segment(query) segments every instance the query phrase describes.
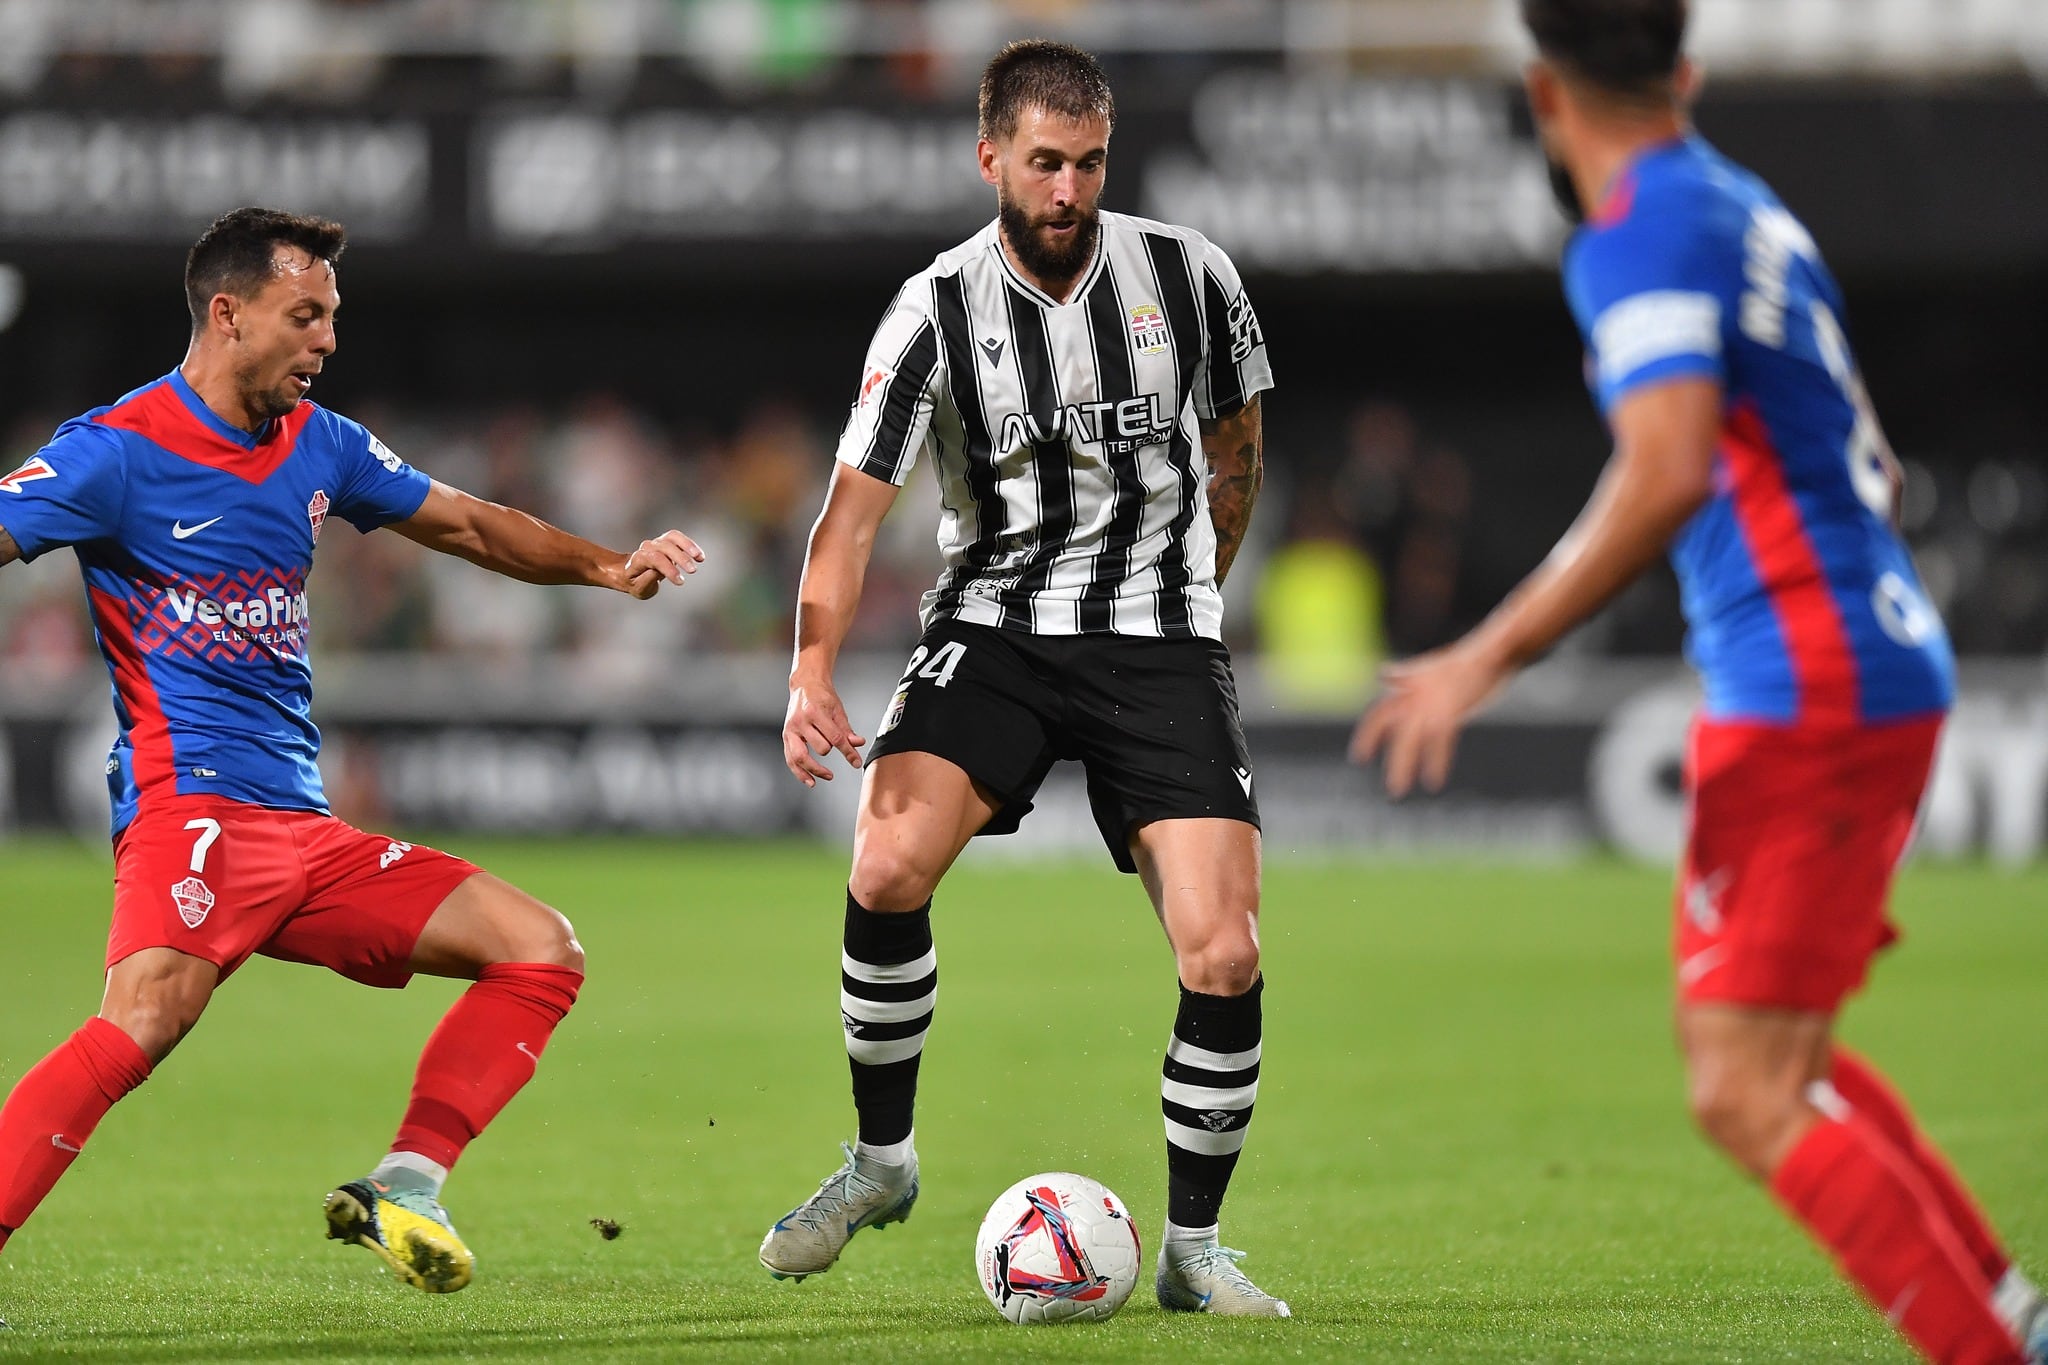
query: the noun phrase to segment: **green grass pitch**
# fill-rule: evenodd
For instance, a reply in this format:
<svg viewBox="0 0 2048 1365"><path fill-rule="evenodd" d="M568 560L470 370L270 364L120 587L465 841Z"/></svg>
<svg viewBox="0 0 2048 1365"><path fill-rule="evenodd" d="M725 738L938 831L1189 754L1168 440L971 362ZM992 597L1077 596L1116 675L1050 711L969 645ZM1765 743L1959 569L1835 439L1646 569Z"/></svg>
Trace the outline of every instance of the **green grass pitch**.
<svg viewBox="0 0 2048 1365"><path fill-rule="evenodd" d="M532 1086L467 1154L447 1201L480 1260L471 1290L431 1299L390 1280L368 1253L322 1240L321 1195L374 1163L397 1120L419 1044L458 986L424 980L403 993L371 992L311 969L257 960L234 979L182 1050L106 1121L76 1168L0 1259L0 1360L961 1360L1905 1361L1908 1357L1798 1233L1688 1130L1669 1033L1665 876L1600 862L1552 869L1275 865L1266 897L1267 1057L1256 1123L1225 1217L1226 1239L1297 1314L1284 1324L1167 1317L1144 1285L1107 1325L1019 1330L996 1318L972 1277L972 1237L989 1198L1036 1169L1078 1168L1122 1193L1152 1248L1164 1208L1156 1074L1174 1003L1170 960L1135 882L1097 866L965 865L942 890L937 914L943 983L918 1119L926 1191L908 1225L859 1236L839 1269L801 1285L771 1282L754 1260L762 1231L831 1168L851 1123L835 998L844 856L806 847L527 842L457 846L576 919L594 975ZM2048 1032L2041 1015L2048 942L2048 876L1923 866L1905 877L1896 906L1909 935L1847 1017L1846 1034L1890 1069L1987 1203L2024 1263L2048 1272ZM103 856L33 842L3 847L0 1082L8 1084L95 1008L109 873ZM625 1224L615 1242L591 1230L599 1216Z"/></svg>

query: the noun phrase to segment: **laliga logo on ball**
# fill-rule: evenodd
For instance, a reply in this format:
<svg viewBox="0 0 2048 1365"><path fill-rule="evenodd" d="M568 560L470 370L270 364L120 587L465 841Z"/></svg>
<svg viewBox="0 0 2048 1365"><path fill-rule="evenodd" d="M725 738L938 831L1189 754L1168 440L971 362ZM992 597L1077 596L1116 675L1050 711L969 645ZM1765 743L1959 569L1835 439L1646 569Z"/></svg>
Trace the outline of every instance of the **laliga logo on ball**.
<svg viewBox="0 0 2048 1365"><path fill-rule="evenodd" d="M1016 1183L995 1200L982 1224L977 1242L976 1266L985 1294L1004 1317L1018 1324L1105 1320L1128 1300L1136 1283L1141 1256L1139 1235L1121 1201L1100 1183L1072 1173L1046 1173Z"/></svg>

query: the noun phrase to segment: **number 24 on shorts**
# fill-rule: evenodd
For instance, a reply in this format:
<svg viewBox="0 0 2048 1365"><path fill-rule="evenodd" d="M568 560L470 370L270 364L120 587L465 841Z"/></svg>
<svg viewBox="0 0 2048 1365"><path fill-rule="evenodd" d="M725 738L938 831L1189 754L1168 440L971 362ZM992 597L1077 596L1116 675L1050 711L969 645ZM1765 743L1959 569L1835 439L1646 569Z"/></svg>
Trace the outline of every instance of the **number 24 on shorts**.
<svg viewBox="0 0 2048 1365"><path fill-rule="evenodd" d="M927 646L919 645L912 654L895 693L876 732L877 737L889 733L901 720L914 678L932 679L938 687L943 688L949 684L966 651L967 646L957 641L942 644L934 654Z"/></svg>

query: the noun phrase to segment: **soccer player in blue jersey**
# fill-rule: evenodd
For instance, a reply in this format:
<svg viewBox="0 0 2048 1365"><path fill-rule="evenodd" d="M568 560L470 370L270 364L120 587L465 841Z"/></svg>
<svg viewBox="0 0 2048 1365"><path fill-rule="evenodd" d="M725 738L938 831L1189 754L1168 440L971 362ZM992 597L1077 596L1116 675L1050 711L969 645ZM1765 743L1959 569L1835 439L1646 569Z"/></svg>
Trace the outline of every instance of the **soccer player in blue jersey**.
<svg viewBox="0 0 2048 1365"><path fill-rule="evenodd" d="M328 813L316 762L319 735L311 720L306 579L330 512L366 531L387 525L419 543L529 583L601 586L645 599L694 570L702 552L675 530L618 553L437 482L408 465L360 425L305 400L335 345L342 227L323 220L245 207L219 218L192 247L184 277L193 330L187 357L173 372L67 424L25 465L0 479L0 564L74 546L121 728L107 765L113 808L116 889L100 1012L21 1079L0 1109L0 1246L31 1215L114 1103L143 1082L197 1021L217 986L253 954L322 966L369 985L400 988L416 973L473 980L428 1041L392 1150L370 1174L337 1187L325 1201L329 1236L369 1247L410 1283L431 1293L462 1289L474 1262L439 1202L442 1183L462 1151L526 1082L583 981L583 953L565 917L454 855L355 829Z"/></svg>
<svg viewBox="0 0 2048 1365"><path fill-rule="evenodd" d="M1835 1014L1893 933L1883 907L1895 865L1907 844L1954 688L1951 649L1894 526L1900 474L1869 404L1845 336L1841 295L1809 236L1766 186L1692 133L1685 115L1695 76L1681 55L1685 0L1521 0L1539 51L1526 85L1560 198L1582 223L1563 257L1566 293L1587 345L1589 381L1613 434L1614 455L1574 529L1480 627L1449 647L1388 670L1384 695L1358 726L1354 757L1383 755L1389 791L1443 784L1461 725L1505 683L1668 550L1681 582L1692 655L1707 694L1685 765L1691 829L1675 905L1679 1027L1694 1113L1703 1131L1830 1251L1843 1272L1929 1358L1944 1362L2016 1362L2048 1355L2048 1316L1963 1187L1880 1073L1832 1039Z"/></svg>

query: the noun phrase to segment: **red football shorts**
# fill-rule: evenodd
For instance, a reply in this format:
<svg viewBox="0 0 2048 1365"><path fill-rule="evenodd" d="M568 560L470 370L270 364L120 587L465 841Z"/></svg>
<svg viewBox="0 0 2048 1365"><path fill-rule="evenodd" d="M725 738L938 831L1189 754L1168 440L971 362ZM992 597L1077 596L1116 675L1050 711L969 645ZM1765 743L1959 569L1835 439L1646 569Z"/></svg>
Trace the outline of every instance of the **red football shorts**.
<svg viewBox="0 0 2048 1365"><path fill-rule="evenodd" d="M480 869L444 852L361 831L328 814L267 808L211 796L177 796L148 802L115 844L115 896L107 959L109 967L139 950L166 946L216 963L224 979L253 954L325 967L366 985L397 988L409 981L412 950L432 913L455 887Z"/></svg>
<svg viewBox="0 0 2048 1365"><path fill-rule="evenodd" d="M1680 998L1687 1003L1729 1003L1832 1013L1863 982L1872 955L1898 937L1885 911L1890 883L1908 843L1933 762L1942 721L1939 716L1886 725L1792 726L1696 720L1690 734L1685 769L1690 828L1675 901L1675 947Z"/></svg>

